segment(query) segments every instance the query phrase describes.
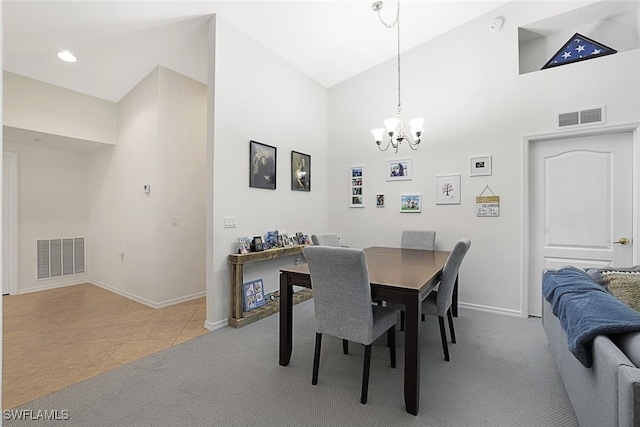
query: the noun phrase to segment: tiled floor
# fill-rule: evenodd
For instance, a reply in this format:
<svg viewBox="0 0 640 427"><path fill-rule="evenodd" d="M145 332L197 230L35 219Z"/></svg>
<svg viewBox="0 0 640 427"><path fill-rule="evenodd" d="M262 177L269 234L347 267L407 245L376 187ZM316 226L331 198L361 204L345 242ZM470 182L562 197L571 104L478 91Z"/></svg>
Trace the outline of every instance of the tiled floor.
<svg viewBox="0 0 640 427"><path fill-rule="evenodd" d="M3 297L3 332L2 409L8 409L32 400L161 350L209 332L204 328L205 314L205 297L161 309L151 308L90 284L83 284L63 288Z"/></svg>

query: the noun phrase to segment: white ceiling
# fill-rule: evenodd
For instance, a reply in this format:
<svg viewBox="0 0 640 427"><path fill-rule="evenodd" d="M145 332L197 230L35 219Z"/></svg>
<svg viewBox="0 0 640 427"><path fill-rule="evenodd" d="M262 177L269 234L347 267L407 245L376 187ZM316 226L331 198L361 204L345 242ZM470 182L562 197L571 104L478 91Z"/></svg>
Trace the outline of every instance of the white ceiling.
<svg viewBox="0 0 640 427"><path fill-rule="evenodd" d="M387 29L371 9L372 0L342 1L148 1L140 0L118 1L5 1L3 5L3 65L5 70L110 101L117 102L157 65L163 65L206 84L207 69L207 21L211 14L216 14L257 40L324 86L329 87L393 57L397 48L396 29ZM411 48L493 10L507 1L452 0L436 1L401 1L401 42L403 51ZM62 63L56 56L56 52L65 49L72 51L80 59L73 64ZM388 0L382 10L385 21L393 21L397 2ZM494 17L489 15L487 29Z"/></svg>

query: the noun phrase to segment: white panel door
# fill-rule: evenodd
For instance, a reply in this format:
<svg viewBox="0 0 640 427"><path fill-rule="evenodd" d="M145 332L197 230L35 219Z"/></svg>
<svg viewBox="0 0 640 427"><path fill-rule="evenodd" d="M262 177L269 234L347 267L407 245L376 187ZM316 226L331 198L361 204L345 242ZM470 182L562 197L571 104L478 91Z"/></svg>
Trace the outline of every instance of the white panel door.
<svg viewBox="0 0 640 427"><path fill-rule="evenodd" d="M2 255L2 294L6 295L10 293L11 273L10 267L11 263L10 255L11 251L11 241L10 237L11 229L10 216L11 208L10 204L11 164L11 159L8 157L3 155L3 185L2 192L3 196L2 229Z"/></svg>
<svg viewBox="0 0 640 427"><path fill-rule="evenodd" d="M529 314L533 316L541 316L541 282L543 269L572 265L579 268L613 266L631 266L633 249L632 234L632 189L633 167L632 134L628 132L534 142L531 151L530 204L531 245L530 249ZM622 239L629 239L628 244L616 243Z"/></svg>

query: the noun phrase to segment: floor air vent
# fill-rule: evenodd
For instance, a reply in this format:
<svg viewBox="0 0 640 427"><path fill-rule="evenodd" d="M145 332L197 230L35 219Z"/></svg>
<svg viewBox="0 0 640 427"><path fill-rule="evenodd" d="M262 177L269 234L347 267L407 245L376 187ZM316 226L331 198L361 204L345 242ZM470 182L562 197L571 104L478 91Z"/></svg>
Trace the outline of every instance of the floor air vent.
<svg viewBox="0 0 640 427"><path fill-rule="evenodd" d="M591 124L601 124L605 123L605 107L598 107L577 111L559 113L557 116L557 127L562 128L570 126L586 125Z"/></svg>
<svg viewBox="0 0 640 427"><path fill-rule="evenodd" d="M46 279L85 273L85 238L78 238L42 239L36 241L37 263L37 279Z"/></svg>

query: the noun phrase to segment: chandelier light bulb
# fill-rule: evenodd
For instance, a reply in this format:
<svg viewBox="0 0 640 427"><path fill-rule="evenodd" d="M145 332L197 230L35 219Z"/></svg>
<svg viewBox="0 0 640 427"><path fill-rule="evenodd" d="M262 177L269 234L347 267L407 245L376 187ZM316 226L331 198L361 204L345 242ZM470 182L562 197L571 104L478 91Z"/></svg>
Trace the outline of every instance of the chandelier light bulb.
<svg viewBox="0 0 640 427"><path fill-rule="evenodd" d="M424 118L416 118L409 121L409 125L411 128L412 129L419 130L423 130L424 120Z"/></svg>
<svg viewBox="0 0 640 427"><path fill-rule="evenodd" d="M392 138L397 134L397 130L399 121L397 118L390 118L383 121L387 130L388 135Z"/></svg>
<svg viewBox="0 0 640 427"><path fill-rule="evenodd" d="M375 128L377 129L372 129L371 132L372 133L374 137L376 142L379 144L382 142L384 135L385 129L383 128Z"/></svg>

